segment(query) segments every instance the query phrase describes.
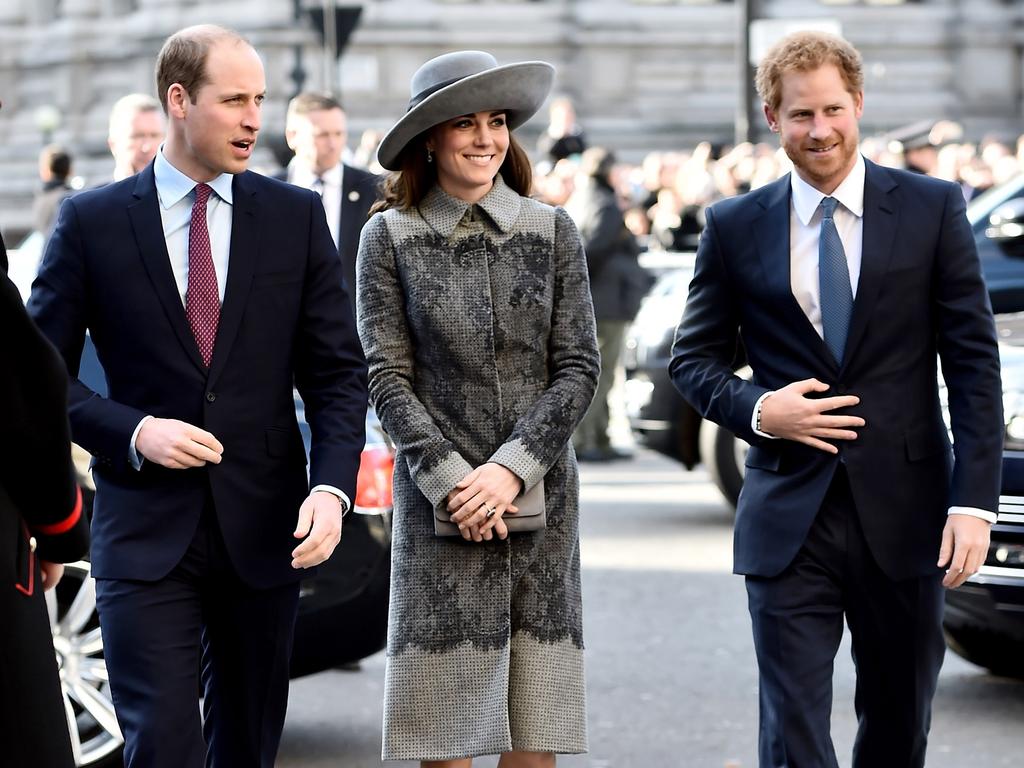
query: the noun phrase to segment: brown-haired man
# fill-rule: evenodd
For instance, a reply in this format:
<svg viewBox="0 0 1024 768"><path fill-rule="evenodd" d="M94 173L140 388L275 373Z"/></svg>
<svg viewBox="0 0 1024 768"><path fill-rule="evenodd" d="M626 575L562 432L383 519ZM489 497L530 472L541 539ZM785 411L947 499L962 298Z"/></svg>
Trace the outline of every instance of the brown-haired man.
<svg viewBox="0 0 1024 768"><path fill-rule="evenodd" d="M88 327L109 384L110 398L102 398L72 377L69 398L73 438L96 458L92 564L108 671L128 768L272 768L283 725L293 627L302 571L327 559L340 539L341 517L352 498L363 440L366 400L365 365L320 199L316 194L246 171L258 134L266 81L257 51L233 31L202 25L180 31L167 40L157 62L157 83L169 124L166 142L152 164L134 177L74 197L64 208L28 305L36 320L62 353L74 377ZM302 395L313 434L308 478L292 394L293 380ZM198 712L201 667L205 718Z"/></svg>
<svg viewBox="0 0 1024 768"><path fill-rule="evenodd" d="M286 121L286 139L289 147L295 154L288 167L274 177L317 192L321 196L332 236L341 258L343 274L350 291L354 291L356 257L361 229L366 222L371 205L375 202L380 179L375 175L343 162L347 139L347 118L340 102L326 94L305 91L293 98L288 105Z"/></svg>
<svg viewBox="0 0 1024 768"><path fill-rule="evenodd" d="M795 172L775 183L710 208L670 368L675 385L704 415L752 443L735 523L735 571L745 575L760 675L760 765L766 768L835 768L837 761L830 735L832 665L847 619L857 667L855 768L916 768L924 765L932 699L944 651L941 625L943 586L956 587L978 569L985 557L1000 486L1002 420L998 354L992 316L960 190L953 184L873 165L858 153L858 121L864 108L860 54L841 38L814 32L791 35L774 46L759 67L757 81L767 120L793 163ZM936 359L941 359L955 439L951 453L937 390ZM740 338L754 374L749 382L734 375L731 365Z"/></svg>

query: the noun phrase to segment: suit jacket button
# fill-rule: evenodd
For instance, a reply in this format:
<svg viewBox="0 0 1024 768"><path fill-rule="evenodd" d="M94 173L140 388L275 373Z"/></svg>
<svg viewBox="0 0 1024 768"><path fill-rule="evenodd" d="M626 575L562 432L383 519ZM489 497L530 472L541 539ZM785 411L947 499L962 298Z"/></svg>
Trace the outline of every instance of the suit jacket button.
<svg viewBox="0 0 1024 768"><path fill-rule="evenodd" d="M207 402L212 403L216 401L217 397L216 393L212 392L207 392L205 397L206 397Z"/></svg>

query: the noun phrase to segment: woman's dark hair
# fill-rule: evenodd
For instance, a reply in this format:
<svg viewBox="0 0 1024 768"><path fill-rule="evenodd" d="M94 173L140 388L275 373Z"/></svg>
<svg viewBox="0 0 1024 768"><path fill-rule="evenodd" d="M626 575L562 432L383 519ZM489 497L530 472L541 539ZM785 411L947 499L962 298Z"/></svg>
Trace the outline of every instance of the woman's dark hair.
<svg viewBox="0 0 1024 768"><path fill-rule="evenodd" d="M430 189L437 183L436 162L428 163L425 143L429 130L422 133L408 143L399 158L401 170L387 175L381 187L381 196L371 209L371 214L391 208L405 210L417 206ZM506 185L522 196L529 196L532 188L532 168L528 154L510 133L508 150L499 171Z"/></svg>

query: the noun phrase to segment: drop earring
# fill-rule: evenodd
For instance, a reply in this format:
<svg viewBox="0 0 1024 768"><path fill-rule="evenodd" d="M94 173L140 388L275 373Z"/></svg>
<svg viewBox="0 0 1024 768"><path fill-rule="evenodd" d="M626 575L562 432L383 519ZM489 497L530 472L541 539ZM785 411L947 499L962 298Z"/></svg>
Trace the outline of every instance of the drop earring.
<svg viewBox="0 0 1024 768"><path fill-rule="evenodd" d="M428 148L426 151L426 159L427 163L432 163L433 161L433 154L432 150Z"/></svg>

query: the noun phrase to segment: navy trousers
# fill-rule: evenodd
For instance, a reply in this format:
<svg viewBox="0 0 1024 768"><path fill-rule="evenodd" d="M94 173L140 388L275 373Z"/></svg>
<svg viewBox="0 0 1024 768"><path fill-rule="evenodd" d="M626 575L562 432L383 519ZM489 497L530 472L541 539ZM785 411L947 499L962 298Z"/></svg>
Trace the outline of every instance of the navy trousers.
<svg viewBox="0 0 1024 768"><path fill-rule="evenodd" d="M855 706L859 724L853 754L853 768L923 768L932 702L945 648L941 627L943 603L942 573L895 582L882 572L870 552L857 517L845 470L840 466L806 541L793 562L777 578L747 577L746 583L760 678L759 761L761 768L838 768L830 733L833 664L843 633L844 616L850 628L857 676Z"/></svg>
<svg viewBox="0 0 1024 768"><path fill-rule="evenodd" d="M97 580L97 602L114 705L125 740L125 768L273 768L286 711L292 638L298 600L299 583L263 590L252 589L240 581L231 564L213 512L208 504L190 547L180 563L161 581ZM199 702L201 689L204 697L201 717Z"/></svg>

